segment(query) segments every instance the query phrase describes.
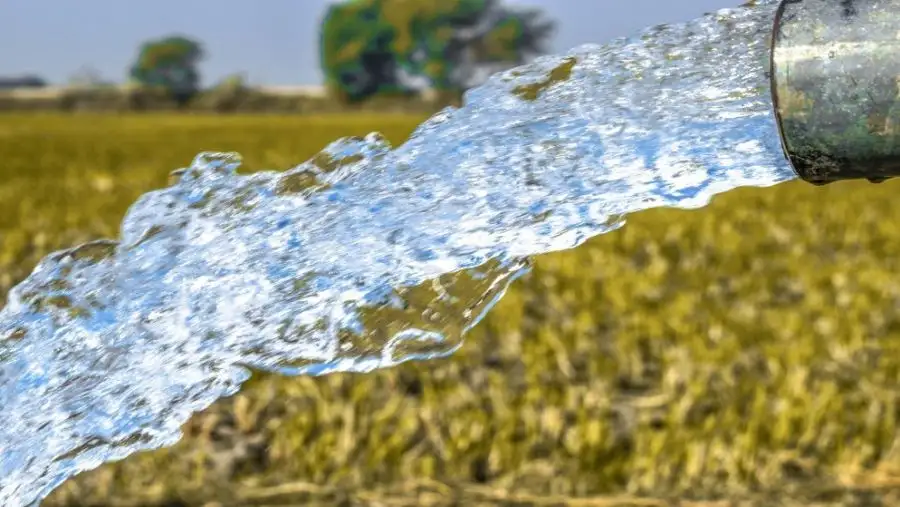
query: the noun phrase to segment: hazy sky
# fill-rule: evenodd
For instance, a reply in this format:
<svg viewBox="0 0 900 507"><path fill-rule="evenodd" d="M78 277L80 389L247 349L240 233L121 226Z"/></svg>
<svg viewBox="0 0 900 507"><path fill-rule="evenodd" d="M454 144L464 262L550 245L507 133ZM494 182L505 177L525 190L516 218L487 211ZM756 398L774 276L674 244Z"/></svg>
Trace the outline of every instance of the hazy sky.
<svg viewBox="0 0 900 507"><path fill-rule="evenodd" d="M245 72L251 83L277 85L318 84L321 78L317 60L317 26L328 0L0 0L0 75L6 76L35 73L55 83L64 83L81 66L88 65L98 70L106 80L122 81L141 41L176 33L193 36L203 43L208 55L202 66L205 84L238 71ZM740 0L507 0L511 3L541 7L559 24L552 48L557 53L586 42L603 42L612 38L628 35L646 26L668 22L685 21L714 10L741 4Z"/></svg>

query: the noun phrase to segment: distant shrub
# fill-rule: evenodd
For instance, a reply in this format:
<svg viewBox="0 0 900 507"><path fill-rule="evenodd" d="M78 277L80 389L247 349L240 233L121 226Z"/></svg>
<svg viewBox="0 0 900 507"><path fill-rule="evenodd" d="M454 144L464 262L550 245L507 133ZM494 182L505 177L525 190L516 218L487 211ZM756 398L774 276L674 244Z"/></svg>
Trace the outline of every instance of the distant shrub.
<svg viewBox="0 0 900 507"><path fill-rule="evenodd" d="M507 7L494 0L352 0L330 6L323 20L320 35L320 60L327 83L336 98L349 101L359 101L375 96L409 96L429 88L444 92L458 92L481 83L490 74L525 62L529 58L543 53L554 27L538 10Z"/></svg>
<svg viewBox="0 0 900 507"><path fill-rule="evenodd" d="M136 62L132 66L130 74L133 80L144 86L164 89L178 104L185 105L199 91L200 75L197 67L204 54L202 48L198 42L183 36L172 36L161 39L148 41L141 46Z"/></svg>

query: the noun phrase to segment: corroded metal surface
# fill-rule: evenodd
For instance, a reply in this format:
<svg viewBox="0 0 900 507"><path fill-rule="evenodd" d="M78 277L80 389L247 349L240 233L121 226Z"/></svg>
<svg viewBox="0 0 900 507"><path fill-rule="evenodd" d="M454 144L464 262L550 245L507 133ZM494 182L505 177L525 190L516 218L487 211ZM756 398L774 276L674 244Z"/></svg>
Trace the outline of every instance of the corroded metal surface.
<svg viewBox="0 0 900 507"><path fill-rule="evenodd" d="M822 183L845 179L865 179L879 181L900 175L900 34L900 0L784 0L777 11L773 34L771 66L773 98L786 154L800 177L809 182Z"/></svg>

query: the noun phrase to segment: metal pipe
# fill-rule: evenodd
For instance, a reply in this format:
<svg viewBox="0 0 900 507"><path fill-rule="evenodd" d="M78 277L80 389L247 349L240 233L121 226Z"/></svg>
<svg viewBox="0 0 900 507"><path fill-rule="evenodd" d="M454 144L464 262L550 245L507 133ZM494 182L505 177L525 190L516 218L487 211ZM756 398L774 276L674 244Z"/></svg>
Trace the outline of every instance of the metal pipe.
<svg viewBox="0 0 900 507"><path fill-rule="evenodd" d="M776 117L785 154L800 178L811 183L820 184L849 179L867 179L876 183L900 175L900 33L900 0L782 0L776 12L771 47L771 86Z"/></svg>

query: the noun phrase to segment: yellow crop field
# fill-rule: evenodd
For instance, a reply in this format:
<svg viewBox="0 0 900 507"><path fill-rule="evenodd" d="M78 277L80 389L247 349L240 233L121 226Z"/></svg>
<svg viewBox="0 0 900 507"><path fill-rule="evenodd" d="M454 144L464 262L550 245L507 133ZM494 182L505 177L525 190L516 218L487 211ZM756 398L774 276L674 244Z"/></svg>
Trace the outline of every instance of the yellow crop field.
<svg viewBox="0 0 900 507"><path fill-rule="evenodd" d="M725 194L701 210L653 210L633 215L623 229L595 238L583 247L537 258L533 272L517 282L453 357L369 373L300 378L256 375L239 394L219 402L184 425L184 438L171 448L139 454L80 475L57 490L43 505L509 505L650 506L661 505L888 505L900 503L900 215L899 184L840 183L819 187L794 182L767 189L742 189ZM0 288L5 295L48 251L98 237L113 237L126 209L140 194L166 184L168 172L187 165L199 150L241 151L247 170L287 168L308 158L337 137L380 131L397 144L424 118L403 116L198 116L174 115L58 115L0 116ZM747 503L713 503L724 498Z"/></svg>

